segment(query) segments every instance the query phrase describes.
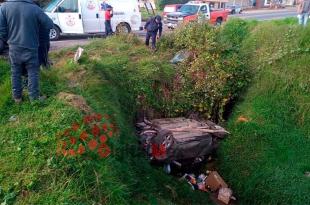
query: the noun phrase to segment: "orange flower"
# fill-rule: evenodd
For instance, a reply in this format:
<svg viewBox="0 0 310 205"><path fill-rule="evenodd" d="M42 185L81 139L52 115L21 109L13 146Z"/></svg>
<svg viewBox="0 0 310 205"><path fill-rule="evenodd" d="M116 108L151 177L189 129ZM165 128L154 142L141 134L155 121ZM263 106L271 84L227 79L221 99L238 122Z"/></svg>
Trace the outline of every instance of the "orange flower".
<svg viewBox="0 0 310 205"><path fill-rule="evenodd" d="M80 144L77 152L78 154L83 155L84 154L86 149L85 148L82 144Z"/></svg>
<svg viewBox="0 0 310 205"><path fill-rule="evenodd" d="M99 136L100 132L100 128L96 125L94 125L92 129L92 134L95 136Z"/></svg>
<svg viewBox="0 0 310 205"><path fill-rule="evenodd" d="M101 144L98 150L98 155L102 158L107 158L111 153L111 149L105 144Z"/></svg>
<svg viewBox="0 0 310 205"><path fill-rule="evenodd" d="M74 150L72 149L71 148L68 152L70 156L74 157L75 155L76 157L76 154Z"/></svg>
<svg viewBox="0 0 310 205"><path fill-rule="evenodd" d="M76 123L73 123L71 127L73 131L77 131L80 127L80 125L75 122Z"/></svg>
<svg viewBox="0 0 310 205"><path fill-rule="evenodd" d="M97 148L98 142L97 141L93 139L94 140L89 141L88 146L91 151L95 150Z"/></svg>
<svg viewBox="0 0 310 205"><path fill-rule="evenodd" d="M106 132L108 131L108 127L106 123L102 125L102 129Z"/></svg>
<svg viewBox="0 0 310 205"><path fill-rule="evenodd" d="M105 135L101 135L103 136L100 136L100 142L103 143L107 142L107 137Z"/></svg>
<svg viewBox="0 0 310 205"><path fill-rule="evenodd" d="M74 145L77 143L77 139L75 137L71 137L70 140L71 144Z"/></svg>
<svg viewBox="0 0 310 205"><path fill-rule="evenodd" d="M102 115L100 114L96 114L95 117L97 121L101 121L102 119Z"/></svg>
<svg viewBox="0 0 310 205"><path fill-rule="evenodd" d="M113 137L113 132L111 130L108 134L109 137Z"/></svg>
<svg viewBox="0 0 310 205"><path fill-rule="evenodd" d="M80 136L80 139L84 141L86 141L88 137L88 135L86 131L83 131Z"/></svg>

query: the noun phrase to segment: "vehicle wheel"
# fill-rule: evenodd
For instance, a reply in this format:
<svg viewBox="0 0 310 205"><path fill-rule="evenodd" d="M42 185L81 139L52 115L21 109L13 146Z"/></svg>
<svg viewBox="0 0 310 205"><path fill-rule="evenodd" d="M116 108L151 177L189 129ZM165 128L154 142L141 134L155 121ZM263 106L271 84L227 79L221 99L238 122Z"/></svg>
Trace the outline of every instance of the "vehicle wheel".
<svg viewBox="0 0 310 205"><path fill-rule="evenodd" d="M236 12L234 8L231 12L232 15L236 14Z"/></svg>
<svg viewBox="0 0 310 205"><path fill-rule="evenodd" d="M216 21L215 25L218 26L220 26L221 25L223 20L221 19L223 18L218 18Z"/></svg>
<svg viewBox="0 0 310 205"><path fill-rule="evenodd" d="M129 25L126 23L120 23L116 28L116 33L119 34L127 34L131 32L131 28L130 25Z"/></svg>
<svg viewBox="0 0 310 205"><path fill-rule="evenodd" d="M53 41L58 40L60 37L60 29L58 27L54 26L50 31L50 40Z"/></svg>

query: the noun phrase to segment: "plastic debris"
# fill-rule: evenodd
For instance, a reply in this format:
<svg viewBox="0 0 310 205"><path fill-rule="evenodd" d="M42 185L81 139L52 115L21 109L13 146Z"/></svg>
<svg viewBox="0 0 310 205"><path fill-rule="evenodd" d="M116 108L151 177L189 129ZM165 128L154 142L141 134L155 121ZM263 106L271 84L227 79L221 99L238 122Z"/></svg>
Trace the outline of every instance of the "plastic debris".
<svg viewBox="0 0 310 205"><path fill-rule="evenodd" d="M15 115L14 115L9 118L9 122L16 122L18 119L19 118Z"/></svg>
<svg viewBox="0 0 310 205"><path fill-rule="evenodd" d="M84 51L84 49L80 47L79 47L76 52L74 58L74 62L78 62L80 59Z"/></svg>
<svg viewBox="0 0 310 205"><path fill-rule="evenodd" d="M218 196L218 200L226 204L229 204L231 199L232 199L233 196L232 195L233 193L231 189L229 188L220 188Z"/></svg>
<svg viewBox="0 0 310 205"><path fill-rule="evenodd" d="M177 64L185 61L191 57L192 53L186 50L182 50L178 52L170 62L173 64Z"/></svg>

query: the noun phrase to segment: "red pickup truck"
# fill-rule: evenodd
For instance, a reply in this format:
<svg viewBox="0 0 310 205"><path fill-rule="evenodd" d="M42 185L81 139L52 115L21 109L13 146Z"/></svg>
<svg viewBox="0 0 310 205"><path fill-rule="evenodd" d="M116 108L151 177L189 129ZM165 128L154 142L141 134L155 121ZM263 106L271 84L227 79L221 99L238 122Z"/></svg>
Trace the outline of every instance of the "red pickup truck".
<svg viewBox="0 0 310 205"><path fill-rule="evenodd" d="M218 25L219 25L224 21L226 21L228 17L229 11L224 9L220 10L217 10L210 8L209 4L201 1L191 1L186 4L185 4L180 8L178 12L169 13L167 16L167 20L166 25L167 23L168 28L176 28L179 24L186 23L193 21L198 21L196 20L203 19L208 20L211 24Z"/></svg>

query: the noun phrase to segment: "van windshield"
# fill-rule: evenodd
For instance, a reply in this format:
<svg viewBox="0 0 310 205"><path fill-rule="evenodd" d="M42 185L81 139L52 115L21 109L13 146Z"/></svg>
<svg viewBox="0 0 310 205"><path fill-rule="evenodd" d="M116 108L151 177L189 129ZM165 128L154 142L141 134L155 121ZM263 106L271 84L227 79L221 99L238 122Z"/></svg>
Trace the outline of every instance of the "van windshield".
<svg viewBox="0 0 310 205"><path fill-rule="evenodd" d="M44 11L47 12L52 12L59 3L61 0L52 0L48 5L44 7Z"/></svg>
<svg viewBox="0 0 310 205"><path fill-rule="evenodd" d="M197 5L183 5L180 9L179 11L182 13L196 14L198 12L199 8L199 6Z"/></svg>

